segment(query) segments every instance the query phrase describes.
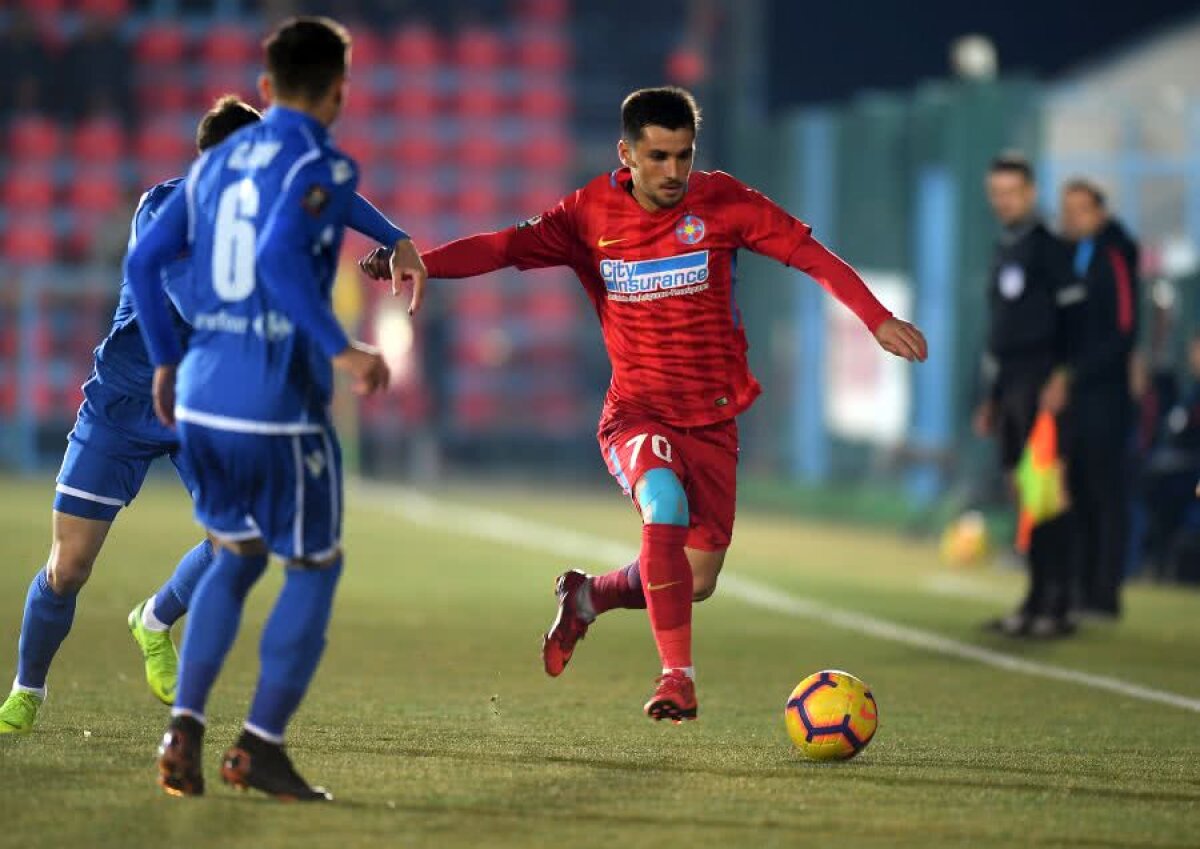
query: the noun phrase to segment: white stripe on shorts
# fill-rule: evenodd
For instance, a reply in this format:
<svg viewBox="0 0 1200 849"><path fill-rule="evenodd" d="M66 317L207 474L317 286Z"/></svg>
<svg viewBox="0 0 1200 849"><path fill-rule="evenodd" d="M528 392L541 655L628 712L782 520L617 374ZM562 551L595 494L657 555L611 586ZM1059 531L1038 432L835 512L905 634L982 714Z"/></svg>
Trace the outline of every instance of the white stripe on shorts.
<svg viewBox="0 0 1200 849"><path fill-rule="evenodd" d="M57 483L55 491L68 495L105 505L111 506L124 507L126 503L123 500L94 494L71 487L61 483Z"/></svg>
<svg viewBox="0 0 1200 849"><path fill-rule="evenodd" d="M296 478L295 497L295 512L293 528L293 556L297 558L303 558L304 526L304 480L305 470L303 461L299 435L292 436Z"/></svg>

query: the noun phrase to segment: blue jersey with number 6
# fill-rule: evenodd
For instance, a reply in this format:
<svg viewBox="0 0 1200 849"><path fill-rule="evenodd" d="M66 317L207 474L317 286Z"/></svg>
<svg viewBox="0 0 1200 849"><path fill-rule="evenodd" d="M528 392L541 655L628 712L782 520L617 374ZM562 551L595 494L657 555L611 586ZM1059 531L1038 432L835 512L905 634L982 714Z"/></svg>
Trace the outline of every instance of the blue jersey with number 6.
<svg viewBox="0 0 1200 849"><path fill-rule="evenodd" d="M331 358L345 349L349 341L333 314L330 296L343 235L358 181L357 165L332 145L325 126L306 114L276 106L267 111L262 122L243 129L198 159L135 251L127 258L128 277L148 283L133 290L152 358L158 364L179 362L178 338L161 323L164 310L143 308L141 298L163 300L161 286L156 293L141 265L150 258L160 259L183 244L191 252L193 280L187 309L194 329L178 372L176 410L178 419L225 430L259 433L295 433L325 419L332 392Z"/></svg>

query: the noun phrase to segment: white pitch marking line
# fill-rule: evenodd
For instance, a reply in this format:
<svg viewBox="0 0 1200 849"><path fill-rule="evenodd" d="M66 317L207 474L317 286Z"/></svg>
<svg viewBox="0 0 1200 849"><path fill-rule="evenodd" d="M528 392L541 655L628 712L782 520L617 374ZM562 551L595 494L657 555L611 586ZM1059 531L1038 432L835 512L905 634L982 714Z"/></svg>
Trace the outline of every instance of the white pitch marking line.
<svg viewBox="0 0 1200 849"><path fill-rule="evenodd" d="M724 574L721 580L722 592L758 608L823 623L870 636L1020 674L1073 683L1151 703L1165 704L1200 714L1200 699L1146 687L1113 677L1089 673L1057 665L1028 660L861 613L834 608L824 603L792 595L743 576ZM371 507L398 515L416 524L449 532L542 552L573 561L584 561L614 568L637 557L637 549L607 539L516 516L434 498L409 489L361 482L356 489Z"/></svg>

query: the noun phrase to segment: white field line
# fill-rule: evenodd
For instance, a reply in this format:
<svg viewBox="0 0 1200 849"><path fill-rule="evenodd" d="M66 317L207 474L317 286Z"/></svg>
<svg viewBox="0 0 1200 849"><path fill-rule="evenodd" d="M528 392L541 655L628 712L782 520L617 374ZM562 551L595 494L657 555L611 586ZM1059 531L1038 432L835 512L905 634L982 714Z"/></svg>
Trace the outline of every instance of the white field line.
<svg viewBox="0 0 1200 849"><path fill-rule="evenodd" d="M834 608L830 605L787 593L743 576L725 573L721 580L721 592L757 608L822 623L850 631L1019 674L1072 683L1148 702L1162 704L1200 713L1200 699L1142 686L1116 678L1024 659L862 613ZM499 512L434 498L409 489L361 482L357 487L360 505L397 515L410 522L458 536L466 536L553 555L576 564L588 563L613 568L636 557L637 549L607 539Z"/></svg>

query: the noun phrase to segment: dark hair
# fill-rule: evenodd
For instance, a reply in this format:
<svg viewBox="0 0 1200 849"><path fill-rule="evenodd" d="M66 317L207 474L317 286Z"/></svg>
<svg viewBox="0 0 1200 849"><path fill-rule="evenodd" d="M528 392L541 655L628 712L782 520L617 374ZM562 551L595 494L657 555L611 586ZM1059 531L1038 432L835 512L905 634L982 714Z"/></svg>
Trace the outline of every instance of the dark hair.
<svg viewBox="0 0 1200 849"><path fill-rule="evenodd" d="M659 126L669 130L688 129L698 132L702 119L700 109L693 95L686 90L678 87L664 87L640 89L629 94L622 103L621 113L623 136L626 141L633 142L640 138L645 127L649 125Z"/></svg>
<svg viewBox="0 0 1200 849"><path fill-rule="evenodd" d="M257 110L235 95L228 94L220 97L203 117L198 125L196 135L196 145L199 151L203 152L223 141L240 128L260 121L262 116Z"/></svg>
<svg viewBox="0 0 1200 849"><path fill-rule="evenodd" d="M286 19L263 43L267 72L278 95L285 98L300 98L313 103L323 97L335 81L346 73L351 38L345 28L330 18L301 16Z"/></svg>
<svg viewBox="0 0 1200 849"><path fill-rule="evenodd" d="M1063 185L1063 193L1080 192L1089 195L1096 206L1101 209L1107 209L1107 196L1097 183L1087 178L1077 177L1069 180Z"/></svg>
<svg viewBox="0 0 1200 849"><path fill-rule="evenodd" d="M1026 182L1031 184L1035 182L1035 177L1033 169L1027 157L1019 151L1005 151L993 158L988 169L989 174L1004 173L1012 173L1020 175Z"/></svg>

